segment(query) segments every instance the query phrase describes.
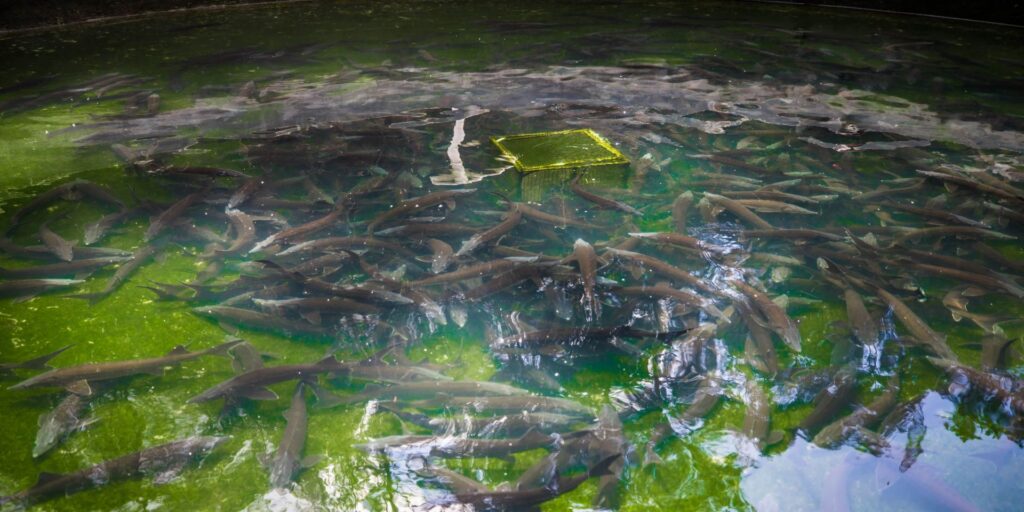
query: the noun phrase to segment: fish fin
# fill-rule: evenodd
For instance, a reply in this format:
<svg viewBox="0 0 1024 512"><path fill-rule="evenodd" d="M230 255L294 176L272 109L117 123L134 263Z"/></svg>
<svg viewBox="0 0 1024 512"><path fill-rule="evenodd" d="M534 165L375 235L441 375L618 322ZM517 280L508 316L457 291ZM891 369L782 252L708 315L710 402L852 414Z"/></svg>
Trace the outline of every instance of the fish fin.
<svg viewBox="0 0 1024 512"><path fill-rule="evenodd" d="M56 356L72 347L73 343L47 354L24 362L20 364L20 368L31 369L43 369L48 367L47 363Z"/></svg>
<svg viewBox="0 0 1024 512"><path fill-rule="evenodd" d="M256 457L261 466L265 467L269 467L273 460L271 453L256 453Z"/></svg>
<svg viewBox="0 0 1024 512"><path fill-rule="evenodd" d="M57 473L47 472L44 471L40 473L37 479L36 486L43 485L65 476Z"/></svg>
<svg viewBox="0 0 1024 512"><path fill-rule="evenodd" d="M97 423L101 421L102 418L92 417L85 420L80 421L75 425L75 430L82 431L89 429Z"/></svg>
<svg viewBox="0 0 1024 512"><path fill-rule="evenodd" d="M645 449L645 453L643 459L642 466L646 467L650 465L660 465L664 463L664 459L655 452L653 444L648 443Z"/></svg>
<svg viewBox="0 0 1024 512"><path fill-rule="evenodd" d="M236 335L240 332L238 328L223 321L218 321L218 326L223 330L231 334Z"/></svg>
<svg viewBox="0 0 1024 512"><path fill-rule="evenodd" d="M91 396L93 393L93 391L86 380L79 380L68 384L65 387L65 389L70 392L80 396Z"/></svg>
<svg viewBox="0 0 1024 512"><path fill-rule="evenodd" d="M316 402L315 406L319 408L329 408L348 403L346 399L336 394L329 392L321 386L311 383L310 385L316 398Z"/></svg>
<svg viewBox="0 0 1024 512"><path fill-rule="evenodd" d="M275 400L279 398L278 395L268 388L262 387L256 388L249 388L242 391L237 395L253 400Z"/></svg>
<svg viewBox="0 0 1024 512"><path fill-rule="evenodd" d="M328 364L340 364L340 363L334 354L328 354L315 364L321 365Z"/></svg>
<svg viewBox="0 0 1024 512"><path fill-rule="evenodd" d="M171 356L172 355L181 355L189 353L188 349L183 345L180 344L176 346L171 350L165 355Z"/></svg>
<svg viewBox="0 0 1024 512"><path fill-rule="evenodd" d="M36 297L37 293L30 293L16 297L11 301L14 303L21 303L29 301Z"/></svg>
<svg viewBox="0 0 1024 512"><path fill-rule="evenodd" d="M184 464L181 464L162 472L156 474L153 479L153 485L165 485L174 481L179 476Z"/></svg>
<svg viewBox="0 0 1024 512"><path fill-rule="evenodd" d="M319 326L322 322L321 313L317 310L312 311L308 311L301 313L301 317L305 320L311 324Z"/></svg>
<svg viewBox="0 0 1024 512"><path fill-rule="evenodd" d="M300 462L301 467L306 469L310 468L316 465L324 459L324 455L311 455L303 458Z"/></svg>
<svg viewBox="0 0 1024 512"><path fill-rule="evenodd" d="M231 358L231 349L245 342L245 340L234 336L229 335L225 337L226 341L216 346L206 350L204 353L207 355L215 355L228 358Z"/></svg>
<svg viewBox="0 0 1024 512"><path fill-rule="evenodd" d="M620 453L616 453L602 460L588 470L588 476L593 477L604 476L602 475L610 474L610 466L622 456Z"/></svg>
<svg viewBox="0 0 1024 512"><path fill-rule="evenodd" d="M784 439L784 432L780 430L775 430L770 432L766 439L765 445L770 446L776 444L780 442Z"/></svg>

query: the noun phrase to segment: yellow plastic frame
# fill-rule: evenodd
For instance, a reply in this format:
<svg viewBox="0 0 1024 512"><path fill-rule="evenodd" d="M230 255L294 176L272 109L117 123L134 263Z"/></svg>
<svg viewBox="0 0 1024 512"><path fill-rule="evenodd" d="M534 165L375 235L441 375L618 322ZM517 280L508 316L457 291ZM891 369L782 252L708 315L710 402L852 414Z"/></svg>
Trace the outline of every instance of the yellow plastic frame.
<svg viewBox="0 0 1024 512"><path fill-rule="evenodd" d="M629 160L606 140L591 129L574 129L569 130L491 137L491 141L498 147L505 159L512 163L519 171L528 172L596 166L628 164ZM600 156L588 154L580 155L555 155L561 157L550 163L528 164L523 162L524 154L518 153L506 143L536 139L542 144L546 138L553 142L557 142L559 136L585 135L594 146L583 149L584 152L592 153L597 149L603 150Z"/></svg>

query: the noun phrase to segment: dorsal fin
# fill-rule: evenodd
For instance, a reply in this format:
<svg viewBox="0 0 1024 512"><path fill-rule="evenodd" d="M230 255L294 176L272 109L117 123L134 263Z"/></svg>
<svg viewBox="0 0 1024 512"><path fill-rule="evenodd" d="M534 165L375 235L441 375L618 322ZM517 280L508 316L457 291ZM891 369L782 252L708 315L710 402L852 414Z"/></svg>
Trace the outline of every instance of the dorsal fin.
<svg viewBox="0 0 1024 512"><path fill-rule="evenodd" d="M189 352L185 346L179 344L167 353L168 356L173 355L179 355L188 354Z"/></svg>

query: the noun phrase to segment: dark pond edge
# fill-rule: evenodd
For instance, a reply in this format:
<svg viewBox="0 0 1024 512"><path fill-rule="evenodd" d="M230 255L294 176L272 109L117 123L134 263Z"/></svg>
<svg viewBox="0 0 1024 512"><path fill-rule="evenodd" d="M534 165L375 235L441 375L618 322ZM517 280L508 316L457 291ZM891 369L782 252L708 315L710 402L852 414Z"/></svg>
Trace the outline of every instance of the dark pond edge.
<svg viewBox="0 0 1024 512"><path fill-rule="evenodd" d="M99 24L112 25L129 22L159 16L201 12L212 12L235 9L269 7L283 5L313 2L317 0L258 0L254 1L238 0L231 3L222 3L174 8L170 9L147 10L139 13L92 17L68 22L49 23L42 25L34 25L21 28L0 28L0 40L15 37L59 30Z"/></svg>

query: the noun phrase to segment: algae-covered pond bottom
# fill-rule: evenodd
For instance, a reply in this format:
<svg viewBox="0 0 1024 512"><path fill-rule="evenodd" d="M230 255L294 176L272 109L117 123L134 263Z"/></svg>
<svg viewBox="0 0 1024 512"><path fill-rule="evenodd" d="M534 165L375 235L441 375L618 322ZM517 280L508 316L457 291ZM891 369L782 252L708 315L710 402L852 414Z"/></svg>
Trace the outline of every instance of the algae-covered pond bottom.
<svg viewBox="0 0 1024 512"><path fill-rule="evenodd" d="M1021 30L940 20L730 2L562 5L345 2L186 12L0 38L0 163L0 389L1 508L52 510L1017 510L1023 470L1022 306L1024 169ZM519 173L490 141L494 137L586 128L604 136L630 164Z"/></svg>

